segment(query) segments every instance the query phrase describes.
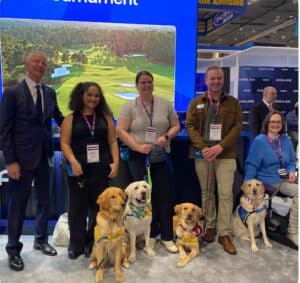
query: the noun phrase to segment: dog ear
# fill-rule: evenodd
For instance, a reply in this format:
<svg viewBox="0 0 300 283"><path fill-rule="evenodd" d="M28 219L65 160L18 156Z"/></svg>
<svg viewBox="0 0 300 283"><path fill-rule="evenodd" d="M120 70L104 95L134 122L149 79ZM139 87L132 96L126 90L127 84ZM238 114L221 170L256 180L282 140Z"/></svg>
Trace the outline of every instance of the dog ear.
<svg viewBox="0 0 300 283"><path fill-rule="evenodd" d="M128 185L124 191L129 198L130 198L131 193L132 189L131 190L132 186L132 183Z"/></svg>
<svg viewBox="0 0 300 283"><path fill-rule="evenodd" d="M195 210L197 214L197 218L200 219L201 218L203 213L202 214L202 209L196 205L195 206Z"/></svg>
<svg viewBox="0 0 300 283"><path fill-rule="evenodd" d="M180 215L182 206L183 205L179 204L175 206L174 209L176 215Z"/></svg>
<svg viewBox="0 0 300 283"><path fill-rule="evenodd" d="M247 192L248 182L249 181L244 181L241 187L241 189L245 194Z"/></svg>
<svg viewBox="0 0 300 283"><path fill-rule="evenodd" d="M109 207L109 204L108 191L105 190L103 193L102 192L97 201L97 202L100 207L100 209L105 209L106 211Z"/></svg>

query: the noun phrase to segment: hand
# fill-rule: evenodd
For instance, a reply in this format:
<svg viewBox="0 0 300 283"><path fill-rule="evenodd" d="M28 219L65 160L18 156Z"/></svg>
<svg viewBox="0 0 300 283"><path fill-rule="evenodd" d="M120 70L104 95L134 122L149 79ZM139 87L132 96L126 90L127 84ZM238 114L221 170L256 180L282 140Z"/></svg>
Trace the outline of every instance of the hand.
<svg viewBox="0 0 300 283"><path fill-rule="evenodd" d="M152 148L151 149L152 145L150 144L139 144L137 147L137 151L143 154L148 154L150 153Z"/></svg>
<svg viewBox="0 0 300 283"><path fill-rule="evenodd" d="M162 136L160 137L154 141L154 145L155 144L161 147L165 146L167 143L167 138L166 140L165 136Z"/></svg>
<svg viewBox="0 0 300 283"><path fill-rule="evenodd" d="M114 163L111 163L110 166L111 170L108 176L108 178L112 179L113 178L117 176L118 172L118 166L119 168L118 164Z"/></svg>
<svg viewBox="0 0 300 283"><path fill-rule="evenodd" d="M78 176L83 175L83 171L81 166L79 162L76 160L77 161L73 161L71 164L72 169L74 176Z"/></svg>
<svg viewBox="0 0 300 283"><path fill-rule="evenodd" d="M296 177L295 172L291 172L288 174L288 178L287 182L292 183L296 183Z"/></svg>
<svg viewBox="0 0 300 283"><path fill-rule="evenodd" d="M7 166L8 175L11 179L18 180L19 180L19 179L21 175L20 165L16 162L14 162L8 165Z"/></svg>
<svg viewBox="0 0 300 283"><path fill-rule="evenodd" d="M207 147L205 148L201 151L203 155L204 159L205 159L210 162L214 161L221 152L222 154L223 148L218 144L211 147Z"/></svg>

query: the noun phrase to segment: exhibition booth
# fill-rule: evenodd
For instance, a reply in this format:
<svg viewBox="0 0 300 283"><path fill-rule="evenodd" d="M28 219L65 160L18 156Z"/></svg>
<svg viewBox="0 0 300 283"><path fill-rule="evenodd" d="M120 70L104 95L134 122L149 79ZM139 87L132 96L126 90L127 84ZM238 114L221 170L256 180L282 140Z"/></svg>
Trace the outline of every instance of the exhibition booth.
<svg viewBox="0 0 300 283"><path fill-rule="evenodd" d="M186 110L191 99L205 91L204 74L207 66L216 65L224 68L226 76L226 87L230 94L239 99L244 113L244 129L238 142L238 164L233 191L236 204L243 178L243 167L252 139L247 129L247 118L250 107L261 99L262 88L272 83L278 90L278 101L286 112L290 110L298 98L298 50L294 48L262 47L251 46L236 48L209 48L205 46L197 46L197 13L198 1L189 1L188 5L176 1L172 3L173 9L171 14L168 4L158 0L130 1L41 1L39 9L32 9L36 1L30 0L20 2L16 0L3 3L0 22L2 43L1 47L2 59L2 73L0 77L2 81L22 78L23 72L21 60L23 53L17 54L9 47L13 37L16 45L25 44L24 52L32 44L38 48L44 48L54 57L50 58L53 71L47 78L47 83L54 87L57 93L60 108L67 114L67 101L71 88L80 80L88 79L98 81L103 87L114 112L115 116L123 103L136 95L134 81L135 74L144 67L154 73L156 87L163 91L163 95L173 102L180 118L181 130L177 137L172 140L172 158L174 169L177 202L192 202L199 205L201 200L200 187L194 169L193 160L188 158L189 141L184 125ZM68 191L61 153L59 149L59 132L55 134L56 148L52 173L50 218L49 229L53 229L59 215L67 211L68 205ZM8 179L2 154L0 160L0 233L6 233L8 196L7 189ZM23 233L31 233L34 221L35 207L34 193L28 203ZM214 59L197 59L197 52L222 52L226 49L228 56ZM126 177L123 173L121 164L119 176L111 183L127 184ZM72 55L85 53L88 64L76 61ZM13 67L9 64L16 64L18 71L8 72ZM95 40L101 34L105 34L107 38L101 37L101 43ZM106 47L110 45L114 46L114 54ZM83 38L73 40L79 34ZM66 39L66 33L73 35ZM137 46L130 46L133 41ZM143 37L147 39L140 44ZM122 40L127 41L123 46ZM153 51L154 46L159 48Z"/></svg>

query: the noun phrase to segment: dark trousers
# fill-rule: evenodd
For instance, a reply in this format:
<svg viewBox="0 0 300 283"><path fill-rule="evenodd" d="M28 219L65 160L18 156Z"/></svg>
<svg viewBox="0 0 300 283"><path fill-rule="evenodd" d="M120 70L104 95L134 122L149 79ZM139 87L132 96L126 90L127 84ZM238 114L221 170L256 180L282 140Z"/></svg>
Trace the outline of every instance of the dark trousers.
<svg viewBox="0 0 300 283"><path fill-rule="evenodd" d="M96 203L99 194L103 192L108 186L108 181L107 177L103 182L92 182L84 181L84 188L80 188L78 184L78 177L68 177L69 193L69 202L68 217L70 233L70 239L69 250L77 252L83 252L85 248L89 248L92 247L94 240L94 228L96 224L96 216L99 209Z"/></svg>
<svg viewBox="0 0 300 283"><path fill-rule="evenodd" d="M170 161L170 157L168 154L168 161L150 165L150 173L152 184L151 200L152 208L152 219L150 236L155 237L161 234L161 239L167 241L173 239L172 216L174 215L175 195L175 188L174 186L172 166ZM129 160L127 162L129 171L133 181L145 180L146 172L146 156L142 154L131 151Z"/></svg>
<svg viewBox="0 0 300 283"><path fill-rule="evenodd" d="M34 190L37 204L36 213L36 217L35 240L41 243L46 243L48 240L48 232L47 234L48 227L49 205L50 200L49 193L50 168L48 163L48 159L45 155L41 160L37 169L31 171L27 171L21 168L21 176L19 180L9 179L8 189L9 191L8 220L8 241L6 246L6 250L9 255L19 255L23 245L20 241L27 203L31 193L33 179L34 181Z"/></svg>

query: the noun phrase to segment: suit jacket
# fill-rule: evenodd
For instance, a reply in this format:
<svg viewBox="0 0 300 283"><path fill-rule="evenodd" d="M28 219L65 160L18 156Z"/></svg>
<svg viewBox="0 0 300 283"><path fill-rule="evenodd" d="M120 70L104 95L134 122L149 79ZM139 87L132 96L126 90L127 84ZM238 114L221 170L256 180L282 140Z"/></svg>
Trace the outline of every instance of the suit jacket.
<svg viewBox="0 0 300 283"><path fill-rule="evenodd" d="M44 152L49 157L53 156L53 142L51 122L53 117L59 126L64 118L58 107L55 91L42 83L42 89L44 96L44 105L43 120L41 124L31 94L25 79L19 83L9 88L4 92L1 104L1 144L6 164L18 162L23 169L30 170L35 169L38 165Z"/></svg>
<svg viewBox="0 0 300 283"><path fill-rule="evenodd" d="M249 118L249 128L254 137L256 137L259 133L260 135L262 125L265 118L269 112L269 109L266 104L262 101L253 106L250 110L248 118ZM278 110L278 108L276 104L272 104L274 110Z"/></svg>

